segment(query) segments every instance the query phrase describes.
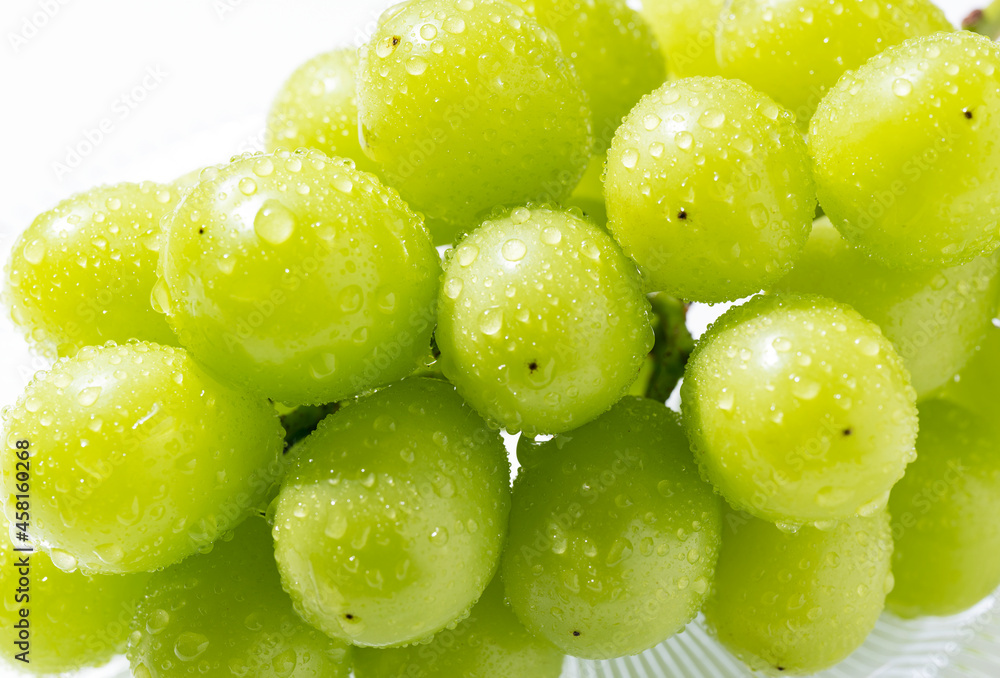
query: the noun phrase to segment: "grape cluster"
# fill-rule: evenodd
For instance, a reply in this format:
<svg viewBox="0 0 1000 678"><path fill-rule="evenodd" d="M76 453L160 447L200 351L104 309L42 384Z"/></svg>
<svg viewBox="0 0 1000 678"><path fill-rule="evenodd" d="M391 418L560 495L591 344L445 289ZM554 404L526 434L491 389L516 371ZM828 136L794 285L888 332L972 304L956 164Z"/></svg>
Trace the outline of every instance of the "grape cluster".
<svg viewBox="0 0 1000 678"><path fill-rule="evenodd" d="M38 216L13 247L2 292L11 318L39 354L53 361L3 413L0 483L10 539L0 539L0 585L6 592L34 578L34 662L14 667L43 675L98 665L124 650L135 678L194 676L556 678L566 655L601 660L642 653L684 629L699 613L721 643L754 670L800 676L835 665L863 643L883 609L904 617L953 614L971 607L1000 585L1000 431L1000 330L993 326L1000 299L1000 48L983 36L955 31L928 0L710 0L649 0L641 14L621 0L408 0L385 12L366 46L322 54L296 70L278 96L268 121L268 150L189 173L172 184L130 183L91 189ZM694 303L734 302L696 342L684 322ZM5 595L0 611L4 646L17 644L20 604ZM517 450L514 482L502 432Z"/></svg>

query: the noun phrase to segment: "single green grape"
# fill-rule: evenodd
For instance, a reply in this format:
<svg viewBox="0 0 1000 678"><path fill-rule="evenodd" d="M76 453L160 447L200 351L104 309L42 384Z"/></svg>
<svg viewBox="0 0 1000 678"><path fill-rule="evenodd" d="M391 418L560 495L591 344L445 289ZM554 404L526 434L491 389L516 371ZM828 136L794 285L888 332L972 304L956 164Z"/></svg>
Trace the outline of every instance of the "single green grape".
<svg viewBox="0 0 1000 678"><path fill-rule="evenodd" d="M794 113L799 124L805 129L823 98L846 71L857 69L876 54L907 39L953 29L942 11L929 0L769 0L732 0L722 13L717 35L718 57L722 75L740 79L770 96Z"/></svg>
<svg viewBox="0 0 1000 678"><path fill-rule="evenodd" d="M73 196L37 217L15 244L7 268L4 302L9 306L13 320L36 350L49 358L73 356L82 346L100 345L108 341L124 342L134 338L176 345L177 339L163 318L152 309L149 296L155 282L161 219L173 209L179 196L169 186L147 183L99 187Z"/></svg>
<svg viewBox="0 0 1000 678"><path fill-rule="evenodd" d="M1000 118L992 114L1000 105L1000 47L986 38L965 31L916 38L886 50L853 73L845 75L825 97L811 123L809 144L814 163L819 199L826 214L849 242L862 247L886 264L898 268L942 267L956 265L993 251L1000 243L1000 154L994 153L993 142L1000 134Z"/></svg>
<svg viewBox="0 0 1000 678"><path fill-rule="evenodd" d="M356 678L409 678L416 675L422 678L497 678L508 677L557 678L562 674L563 654L548 642L532 635L522 626L505 602L502 582L497 576L488 587L467 618L454 628L440 632L429 644L389 649L359 649L355 651L354 670Z"/></svg>
<svg viewBox="0 0 1000 678"><path fill-rule="evenodd" d="M517 208L484 223L452 252L446 266L438 310L437 341L443 373L481 414L512 432L557 433L579 427L606 411L626 393L653 343L649 309L635 266L604 231L576 213L546 208Z"/></svg>
<svg viewBox="0 0 1000 678"><path fill-rule="evenodd" d="M690 301L715 302L737 299L755 293L788 271L806 243L815 211L815 193L806 146L789 113L741 82L714 78L693 78L669 83L639 102L618 132L609 152L605 186L610 231L645 272L650 291L663 291Z"/></svg>
<svg viewBox="0 0 1000 678"><path fill-rule="evenodd" d="M574 65L589 100L592 111L592 127L595 138L595 154L605 153L623 119L641 98L661 85L666 78L666 64L652 29L640 13L634 10L623 0L510 0L556 34L563 51Z"/></svg>
<svg viewBox="0 0 1000 678"><path fill-rule="evenodd" d="M381 647L403 645L424 640L466 616L495 573L507 527L510 500L509 465L501 438L489 429L446 381L413 377L379 391L331 415L297 447L297 453L277 499L274 516L276 556L284 584L302 617L331 636L359 646Z"/></svg>
<svg viewBox="0 0 1000 678"><path fill-rule="evenodd" d="M125 648L130 622L142 596L149 574L87 576L78 572L68 573L58 569L47 555L41 552L17 552L9 537L5 520L0 537L0 589L4 592L0 606L0 641L3 645L0 661L17 673L42 675L75 671L85 667L102 665ZM32 547L18 543L19 549Z"/></svg>
<svg viewBox="0 0 1000 678"><path fill-rule="evenodd" d="M965 365L988 332L1000 292L1000 269L995 253L952 268L917 271L901 271L886 268L861 251L849 245L825 217L815 222L811 237L802 256L790 274L772 288L777 293L818 294L847 304L878 325L902 358L919 397L923 397L949 380Z"/></svg>
<svg viewBox="0 0 1000 678"><path fill-rule="evenodd" d="M1000 431L988 420L947 401L933 399L922 402L919 410L920 432L917 441L917 459L892 491L889 504L895 547L892 570L897 583L887 601L888 609L903 617L952 615L975 605L1000 585L1000 524L994 518L1000 510Z"/></svg>
<svg viewBox="0 0 1000 678"><path fill-rule="evenodd" d="M702 471L730 504L757 517L794 526L871 514L885 506L889 491L913 459L917 427L916 396L901 360L878 327L849 307L819 296L760 296L725 313L698 342L688 364L680 395L685 424Z"/></svg>
<svg viewBox="0 0 1000 678"><path fill-rule="evenodd" d="M566 208L577 208L596 224L604 228L608 222L606 205L604 197L603 178L604 169L606 164L606 155L602 154L593 157L583 178L571 196L565 202Z"/></svg>
<svg viewBox="0 0 1000 678"><path fill-rule="evenodd" d="M837 664L862 644L875 625L892 587L892 542L888 513L882 511L870 517L854 517L827 529L806 526L794 533L785 532L772 524L736 513L726 515L714 588L704 610L708 624L721 643L753 669L771 675L808 675Z"/></svg>
<svg viewBox="0 0 1000 678"><path fill-rule="evenodd" d="M272 486L280 480L283 431L273 408L262 398L252 397L216 382L181 349L137 342L120 346L84 347L74 358L61 360L48 372L38 372L15 405L4 412L5 439L0 456L4 511L11 522L17 514L18 479L16 465L19 440L30 445L30 473L32 535L60 569L71 571L77 568L93 573L130 573L162 569L202 549L258 508Z"/></svg>
<svg viewBox="0 0 1000 678"><path fill-rule="evenodd" d="M357 171L345 161L314 150L245 156L220 169L209 168L166 225L166 241L160 256L160 280L154 288L153 302L166 313L181 342L198 361L228 379L288 405L324 404L407 376L427 350L432 332L439 273L439 258L422 223L393 190L382 185L374 175Z"/></svg>
<svg viewBox="0 0 1000 678"><path fill-rule="evenodd" d="M231 534L219 540L210 553L193 557L176 566L152 575L141 606L134 618L127 653L134 678L180 678L186 676L251 676L255 678L347 678L350 674L349 649L310 626L297 615L287 594L283 591L274 558L273 542L266 521L252 516Z"/></svg>
<svg viewBox="0 0 1000 678"><path fill-rule="evenodd" d="M946 383L935 395L955 403L975 413L992 421L1000 421L1000 329L994 326L989 328L981 344L965 366L954 379Z"/></svg>
<svg viewBox="0 0 1000 678"><path fill-rule="evenodd" d="M351 159L359 170L378 173L377 165L364 154L360 144L356 92L356 76L359 64L358 52L352 48L342 48L314 57L295 71L280 91L272 107L268 120L268 150L272 152L280 148L295 149L302 147L317 149L328 155Z"/></svg>
<svg viewBox="0 0 1000 678"><path fill-rule="evenodd" d="M369 43L362 48L358 87L358 104L364 151L383 168L383 176L412 206L434 220L465 229L471 228L479 215L499 205L517 205L528 201L559 202L569 196L585 171L594 142L591 127L591 110L579 78L553 34L519 8L500 0L415 0L397 5L386 11Z"/></svg>
<svg viewBox="0 0 1000 678"><path fill-rule="evenodd" d="M529 631L552 642L567 654L594 659L607 659L642 652L678 632L697 614L711 586L719 546L722 514L720 500L701 478L676 415L660 403L644 398L626 397L608 413L583 427L533 447L522 468L514 484L510 531L502 562L502 575L511 607Z"/></svg>
<svg viewBox="0 0 1000 678"><path fill-rule="evenodd" d="M719 75L720 71L716 57L716 30L725 0L644 0L642 12L651 26L666 57L668 69L673 77L678 78Z"/></svg>

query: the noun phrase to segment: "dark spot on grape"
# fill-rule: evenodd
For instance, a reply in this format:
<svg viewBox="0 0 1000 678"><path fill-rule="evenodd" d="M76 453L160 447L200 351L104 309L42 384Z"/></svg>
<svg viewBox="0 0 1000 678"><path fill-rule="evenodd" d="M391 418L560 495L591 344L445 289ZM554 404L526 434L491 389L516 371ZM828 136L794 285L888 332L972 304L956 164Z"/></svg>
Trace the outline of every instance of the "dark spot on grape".
<svg viewBox="0 0 1000 678"><path fill-rule="evenodd" d="M784 671L785 669L785 668L781 666L777 666L776 669L779 671Z"/></svg>
<svg viewBox="0 0 1000 678"><path fill-rule="evenodd" d="M529 363L528 367L530 372L534 373L538 368L538 362L533 360Z"/></svg>
<svg viewBox="0 0 1000 678"><path fill-rule="evenodd" d="M400 45L401 40L401 36L393 36L392 39L392 45L393 47L398 46L399 43Z"/></svg>
<svg viewBox="0 0 1000 678"><path fill-rule="evenodd" d="M688 215L686 211L687 210L681 209L678 214L678 219L685 220L688 218Z"/></svg>
<svg viewBox="0 0 1000 678"><path fill-rule="evenodd" d="M200 227L199 229L199 233L200 235L204 234L205 230L204 227Z"/></svg>
<svg viewBox="0 0 1000 678"><path fill-rule="evenodd" d="M843 436L847 437L852 435L853 431L851 428L844 428L842 432Z"/></svg>
<svg viewBox="0 0 1000 678"><path fill-rule="evenodd" d="M973 112L969 109L965 109L964 108L963 113L966 119L973 119Z"/></svg>
<svg viewBox="0 0 1000 678"><path fill-rule="evenodd" d="M572 633L574 637L579 637L581 634L581 632L577 631L573 631Z"/></svg>
<svg viewBox="0 0 1000 678"><path fill-rule="evenodd" d="M347 620L352 620L354 619L354 615L349 613L344 615Z"/></svg>

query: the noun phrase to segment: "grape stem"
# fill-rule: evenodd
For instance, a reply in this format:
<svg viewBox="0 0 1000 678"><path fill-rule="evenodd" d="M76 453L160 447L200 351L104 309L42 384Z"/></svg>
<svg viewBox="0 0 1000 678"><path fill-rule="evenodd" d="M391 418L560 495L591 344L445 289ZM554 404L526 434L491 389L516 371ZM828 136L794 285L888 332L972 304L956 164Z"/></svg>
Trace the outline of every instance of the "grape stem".
<svg viewBox="0 0 1000 678"><path fill-rule="evenodd" d="M986 8L973 11L963 22L963 28L986 36L995 40L1000 39L1000 0L995 0Z"/></svg>
<svg viewBox="0 0 1000 678"><path fill-rule="evenodd" d="M682 376L695 343L686 326L687 305L678 299L662 293L657 293L649 296L655 318L653 326L655 341L651 354L653 367L645 393L646 397L663 402L668 399Z"/></svg>
<svg viewBox="0 0 1000 678"><path fill-rule="evenodd" d="M285 442L284 449L286 453L290 448L313 432L324 418L340 409L340 403L331 403L326 405L312 406L303 406L295 408L281 415L280 420L285 432Z"/></svg>

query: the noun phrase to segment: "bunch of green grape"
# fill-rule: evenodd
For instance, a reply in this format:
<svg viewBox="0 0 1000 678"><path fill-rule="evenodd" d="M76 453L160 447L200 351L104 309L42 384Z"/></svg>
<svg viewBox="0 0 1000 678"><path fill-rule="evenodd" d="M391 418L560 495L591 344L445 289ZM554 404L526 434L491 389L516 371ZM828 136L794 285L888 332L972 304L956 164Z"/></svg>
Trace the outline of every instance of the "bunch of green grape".
<svg viewBox="0 0 1000 678"><path fill-rule="evenodd" d="M953 30L929 1L649 0L640 14L622 0L407 0L386 11L362 49L334 48L296 69L280 91L267 121L268 150L204 167L169 184L125 183L81 192L40 215L13 244L2 295L12 321L49 364L2 413L0 497L9 537L0 538L0 618L4 668L45 675L101 665L125 651L133 677L333 678L558 678L566 656L604 661L643 653L699 622L753 671L800 676L833 667L863 644L882 612L907 617L954 615L979 603L1000 584L1000 428L1000 155L1000 49L986 38ZM693 302L733 302L695 342L685 317Z"/></svg>

